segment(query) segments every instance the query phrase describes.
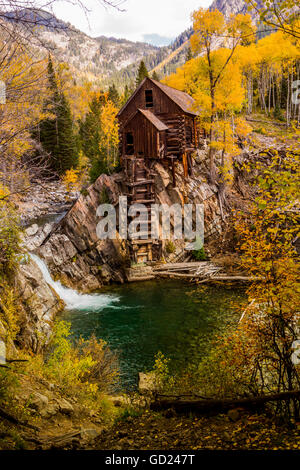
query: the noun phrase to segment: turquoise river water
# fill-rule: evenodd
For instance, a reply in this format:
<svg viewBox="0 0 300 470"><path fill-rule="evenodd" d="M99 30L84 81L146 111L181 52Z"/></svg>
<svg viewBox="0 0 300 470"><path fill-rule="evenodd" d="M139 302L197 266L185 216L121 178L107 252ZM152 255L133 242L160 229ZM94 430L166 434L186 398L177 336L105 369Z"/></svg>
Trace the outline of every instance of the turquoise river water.
<svg viewBox="0 0 300 470"><path fill-rule="evenodd" d="M160 351L170 359L170 366L177 369L191 362L199 361L202 357L208 353L214 336L233 324L237 324L239 318L233 308L233 303L244 297L243 292L232 288L216 287L199 287L180 281L163 281L139 283L107 288L97 295L98 302L87 302L91 305L70 306L64 313L63 318L71 323L72 332L75 338L80 336L87 338L93 333L107 342L111 350L117 354L120 371L120 387L127 390L136 388L139 372L149 371L153 367L155 355Z"/></svg>

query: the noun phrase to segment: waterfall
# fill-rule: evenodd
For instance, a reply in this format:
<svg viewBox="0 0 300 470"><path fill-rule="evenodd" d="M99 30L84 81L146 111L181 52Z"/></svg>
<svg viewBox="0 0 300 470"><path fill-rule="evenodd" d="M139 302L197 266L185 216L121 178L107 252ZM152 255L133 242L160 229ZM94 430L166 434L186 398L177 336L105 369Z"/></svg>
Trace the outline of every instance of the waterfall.
<svg viewBox="0 0 300 470"><path fill-rule="evenodd" d="M103 309L110 304L114 302L118 302L119 300L118 296L102 294L93 294L89 295L85 294L81 294L70 288L65 287L58 281L54 281L45 262L36 255L34 254L30 254L31 259L35 262L41 271L45 280L65 303L68 310L74 310L72 309L83 310L89 310L99 311Z"/></svg>

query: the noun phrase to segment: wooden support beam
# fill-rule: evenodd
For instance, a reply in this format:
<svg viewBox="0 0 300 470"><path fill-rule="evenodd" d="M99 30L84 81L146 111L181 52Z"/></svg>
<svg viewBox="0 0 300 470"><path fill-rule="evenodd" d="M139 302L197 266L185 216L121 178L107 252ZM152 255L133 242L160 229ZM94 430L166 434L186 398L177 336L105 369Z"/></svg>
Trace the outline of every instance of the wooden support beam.
<svg viewBox="0 0 300 470"><path fill-rule="evenodd" d="M185 152L182 157L183 163L184 173L184 177L187 178L188 178L188 168L187 159L187 155Z"/></svg>

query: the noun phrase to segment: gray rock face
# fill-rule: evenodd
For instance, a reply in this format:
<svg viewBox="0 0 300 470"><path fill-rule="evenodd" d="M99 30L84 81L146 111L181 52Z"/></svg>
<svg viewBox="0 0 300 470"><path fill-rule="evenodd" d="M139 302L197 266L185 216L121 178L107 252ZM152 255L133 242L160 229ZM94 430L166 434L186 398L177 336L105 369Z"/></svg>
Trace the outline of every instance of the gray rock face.
<svg viewBox="0 0 300 470"><path fill-rule="evenodd" d="M122 185L123 174L109 176L101 175L95 183L88 188L86 196L82 194L67 214L46 238L38 250L39 255L45 260L54 279L61 281L63 285L73 288L84 293L95 291L112 282L122 283L128 280L130 262L127 241L121 240L117 233L117 240L100 240L97 235L96 229L100 219L97 215L97 209L101 203L110 203L117 206L120 197L124 192ZM184 178L182 165L178 161L176 169L176 187L173 187L173 177L170 169L165 167L160 163L154 163L153 168L156 174L155 185L156 201L161 204L177 204L181 205L185 203L204 204L205 208L205 219L206 235L217 234L221 231L221 216L215 188L208 185L203 179L201 165L195 165L195 176L186 180ZM176 244L176 255L183 252L184 240L178 240Z"/></svg>
<svg viewBox="0 0 300 470"><path fill-rule="evenodd" d="M21 301L22 311L20 312L21 322L21 328L17 340L18 344L23 347L27 347L35 351L40 350L45 342L49 339L51 332L51 326L56 313L62 309L64 305L57 295L45 281L40 270L30 257L27 261L21 264L15 278L16 288L16 292Z"/></svg>
<svg viewBox="0 0 300 470"><path fill-rule="evenodd" d="M155 180L155 187L158 200L161 204L166 204L170 205L175 204L203 204L205 215L205 238L215 235L222 232L221 223L221 216L217 196L217 188L208 184L203 177L206 171L201 164L194 165L194 175L186 180L184 178L182 165L179 163L176 168L176 186L174 189L172 182L172 178L169 172L159 164L154 165L157 173ZM180 241L176 241L175 245L180 247Z"/></svg>
<svg viewBox="0 0 300 470"><path fill-rule="evenodd" d="M43 227L39 227L36 223L30 226L25 230L25 234L23 242L23 244L27 250L31 252L37 249L43 242L47 236L48 236L52 229L54 224L46 223Z"/></svg>
<svg viewBox="0 0 300 470"><path fill-rule="evenodd" d="M97 208L102 203L118 204L120 189L113 176L101 175L95 183L88 188L86 196L81 195L72 208L45 241L39 249L39 253L45 260L54 278L60 280L65 286L77 289L82 292L89 292L94 291L111 282L123 283L126 279L126 265L128 258L126 242L119 240L99 240L95 229L100 219L97 215Z"/></svg>
<svg viewBox="0 0 300 470"><path fill-rule="evenodd" d="M244 14L249 13L247 10L248 4L243 0L214 0L211 6L210 5L210 10L218 9L219 11L223 13L224 16L228 18L231 14L236 15L240 13ZM259 15L256 15L255 10L250 12L251 15L255 18ZM263 3L259 0L257 2L259 6Z"/></svg>

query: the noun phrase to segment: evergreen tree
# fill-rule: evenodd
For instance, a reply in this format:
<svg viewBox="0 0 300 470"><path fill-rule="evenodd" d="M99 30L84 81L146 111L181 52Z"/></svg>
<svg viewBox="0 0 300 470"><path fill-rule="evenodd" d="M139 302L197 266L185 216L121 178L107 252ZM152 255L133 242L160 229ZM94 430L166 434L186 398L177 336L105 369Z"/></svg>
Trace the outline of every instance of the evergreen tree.
<svg viewBox="0 0 300 470"><path fill-rule="evenodd" d="M75 168L78 164L78 157L77 144L73 126L73 122L70 105L63 93L61 93L57 116L58 132L58 145L55 164L57 171L61 174L65 173L68 169Z"/></svg>
<svg viewBox="0 0 300 470"><path fill-rule="evenodd" d="M122 97L121 104L121 106L125 106L123 105L127 102L131 95L133 91L129 88L127 84L126 84L124 89L124 93Z"/></svg>
<svg viewBox="0 0 300 470"><path fill-rule="evenodd" d="M102 135L100 126L101 114L101 109L103 104L102 100L95 95L92 99L89 105L89 111L86 115L84 120L80 121L79 125L79 129L80 141L81 148L84 153L89 159L91 163L95 160L100 158L100 149L99 145L101 140Z"/></svg>
<svg viewBox="0 0 300 470"><path fill-rule="evenodd" d="M192 51L190 46L187 51L185 62L186 62L190 61L193 57Z"/></svg>
<svg viewBox="0 0 300 470"><path fill-rule="evenodd" d="M149 74L144 61L141 61L138 71L136 81L136 86L137 88L140 84L144 79L144 78L149 77Z"/></svg>
<svg viewBox="0 0 300 470"><path fill-rule="evenodd" d="M97 179L100 174L108 172L107 165L106 151L103 147L102 143L104 139L103 132L101 128L101 116L102 108L105 103L105 96L103 92L98 98L95 94L92 99L89 105L89 111L86 115L84 120L79 123L80 146L82 151L88 158L90 162L90 179L92 183Z"/></svg>
<svg viewBox="0 0 300 470"><path fill-rule="evenodd" d="M152 75L152 79L156 81L160 81L160 79L156 71L154 71Z"/></svg>
<svg viewBox="0 0 300 470"><path fill-rule="evenodd" d="M39 139L43 148L50 156L50 166L59 174L63 174L66 170L77 167L78 161L78 155L75 135L73 128L73 123L70 106L63 92L59 92L54 69L51 57L49 55L48 64L48 84L50 93L48 98L44 104L44 111L51 116L41 121L39 125Z"/></svg>
<svg viewBox="0 0 300 470"><path fill-rule="evenodd" d="M117 89L114 83L109 87L108 95L108 99L114 103L115 105L115 106L119 107L120 103L120 97Z"/></svg>

